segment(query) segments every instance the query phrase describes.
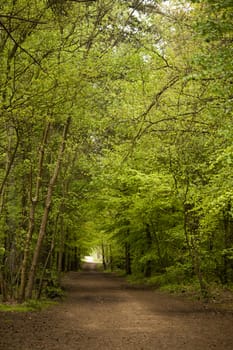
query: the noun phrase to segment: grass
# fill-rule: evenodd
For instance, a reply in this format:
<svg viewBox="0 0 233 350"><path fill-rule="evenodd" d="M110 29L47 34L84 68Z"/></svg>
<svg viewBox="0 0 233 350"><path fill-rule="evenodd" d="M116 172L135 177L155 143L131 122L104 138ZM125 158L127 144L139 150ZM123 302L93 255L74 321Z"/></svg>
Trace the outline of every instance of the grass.
<svg viewBox="0 0 233 350"><path fill-rule="evenodd" d="M233 284L225 286L218 283L208 282L209 292L208 299L203 299L200 289L200 284L196 278L190 279L184 280L186 279L172 278L167 274L159 274L146 279L142 276L127 276L127 281L133 286L148 286L154 289L158 290L162 292L184 297L191 300L204 300L207 302L229 311L233 311Z"/></svg>
<svg viewBox="0 0 233 350"><path fill-rule="evenodd" d="M33 299L21 304L14 302L0 303L0 312L29 312L40 311L54 305L56 305L56 302L49 300L46 299L42 300L35 300Z"/></svg>

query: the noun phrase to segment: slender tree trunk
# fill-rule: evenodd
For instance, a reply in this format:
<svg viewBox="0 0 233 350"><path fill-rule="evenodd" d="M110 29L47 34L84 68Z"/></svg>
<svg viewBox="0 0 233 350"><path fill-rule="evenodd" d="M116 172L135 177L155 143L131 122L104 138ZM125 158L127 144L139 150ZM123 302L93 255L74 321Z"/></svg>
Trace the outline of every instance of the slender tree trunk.
<svg viewBox="0 0 233 350"><path fill-rule="evenodd" d="M209 296L209 290L208 285L203 275L203 273L201 267L201 257L197 242L196 241L196 237L198 233L199 223L199 218L195 216L196 215L192 213L192 205L190 204L185 204L184 207L184 231L187 245L191 259L192 263L192 267L195 275L197 276L199 283L202 297L207 300Z"/></svg>
<svg viewBox="0 0 233 350"><path fill-rule="evenodd" d="M3 201L4 194L4 190L7 183L7 180L8 178L14 163L19 145L19 136L17 130L16 131L16 142L12 152L11 151L12 136L11 133L8 137L8 151L7 156L5 173L3 177L3 179L0 185L0 213L1 215L4 205L4 199Z"/></svg>
<svg viewBox="0 0 233 350"><path fill-rule="evenodd" d="M30 210L29 215L29 222L24 249L24 253L21 268L21 278L19 296L19 301L22 302L25 297L25 292L27 276L27 270L29 257L30 247L32 236L34 230L35 214L36 208L39 198L39 194L41 186L42 176L44 157L45 147L47 143L49 130L50 130L50 123L48 123L44 130L42 143L40 149L39 155L38 170L37 178L36 182L35 195L31 200Z"/></svg>
<svg viewBox="0 0 233 350"><path fill-rule="evenodd" d="M74 255L75 253L74 260L74 270L77 271L79 269L80 265L80 261L79 252L77 247L75 247L74 250Z"/></svg>
<svg viewBox="0 0 233 350"><path fill-rule="evenodd" d="M113 262L112 247L110 243L109 248L109 258L110 270L113 271Z"/></svg>
<svg viewBox="0 0 233 350"><path fill-rule="evenodd" d="M65 242L61 242L60 245L59 251L58 253L57 264L58 276L59 280L60 280L62 269L63 271L63 266L64 250L64 245L63 243Z"/></svg>
<svg viewBox="0 0 233 350"><path fill-rule="evenodd" d="M105 250L105 247L103 241L101 246L102 250L102 260L103 268L105 271L107 267L106 263Z"/></svg>
<svg viewBox="0 0 233 350"><path fill-rule="evenodd" d="M132 272L131 267L131 259L130 244L127 242L125 242L125 271L127 275L131 275Z"/></svg>
<svg viewBox="0 0 233 350"><path fill-rule="evenodd" d="M51 205L53 191L60 169L65 149L66 142L69 126L71 121L71 117L68 117L66 123L64 127L62 140L57 160L53 174L49 182L45 202L44 212L42 217L41 224L38 236L37 242L32 260L31 267L29 273L27 288L26 293L26 298L31 298L33 290L35 275L41 249L44 237L46 233L46 228L48 220L49 212Z"/></svg>
<svg viewBox="0 0 233 350"><path fill-rule="evenodd" d="M224 237L223 235L224 243L224 248L226 251L230 248L231 249L233 245L233 223L232 218L230 214L231 210L231 204L229 201L224 211L223 212L223 217ZM230 259L229 258L227 253L223 254L223 267L221 273L221 280L223 284L225 284L229 282L229 271L231 271L232 264Z"/></svg>
<svg viewBox="0 0 233 350"><path fill-rule="evenodd" d="M6 302L7 300L7 293L8 295L7 291L6 280L4 273L4 271L3 271L1 272L0 273L0 292L2 293L0 293L2 297L2 302Z"/></svg>
<svg viewBox="0 0 233 350"><path fill-rule="evenodd" d="M53 237L51 242L50 249L46 258L41 275L39 283L39 285L37 293L37 299L40 299L42 290L43 288L44 277L45 275L46 269L49 263L49 261L51 258L54 248L55 244L54 239L54 237Z"/></svg>
<svg viewBox="0 0 233 350"><path fill-rule="evenodd" d="M147 223L146 228L146 238L147 252L150 252L152 245L152 238L150 230L150 227ZM147 277L151 277L152 269L152 263L151 259L148 259L146 262L145 268L144 271L144 276Z"/></svg>
<svg viewBox="0 0 233 350"><path fill-rule="evenodd" d="M58 257L57 268L58 276L59 284L61 279L61 274L64 269L64 253L66 234L64 228L64 220L62 215L61 214L60 221L60 239L59 246Z"/></svg>

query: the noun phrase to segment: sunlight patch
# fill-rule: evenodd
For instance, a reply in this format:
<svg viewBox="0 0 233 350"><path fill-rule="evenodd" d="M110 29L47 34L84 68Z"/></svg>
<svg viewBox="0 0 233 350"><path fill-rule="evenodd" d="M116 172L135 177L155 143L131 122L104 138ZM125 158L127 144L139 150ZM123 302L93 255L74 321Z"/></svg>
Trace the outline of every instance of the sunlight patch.
<svg viewBox="0 0 233 350"><path fill-rule="evenodd" d="M84 256L84 261L87 262L94 262L94 257L92 256Z"/></svg>

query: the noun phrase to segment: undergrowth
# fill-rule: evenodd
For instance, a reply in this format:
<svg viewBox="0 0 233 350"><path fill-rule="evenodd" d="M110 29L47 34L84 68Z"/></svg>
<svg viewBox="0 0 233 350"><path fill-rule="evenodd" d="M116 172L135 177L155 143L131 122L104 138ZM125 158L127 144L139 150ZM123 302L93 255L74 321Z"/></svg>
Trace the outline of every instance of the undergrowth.
<svg viewBox="0 0 233 350"><path fill-rule="evenodd" d="M16 302L12 302L0 303L0 312L23 312L40 311L49 307L56 304L56 302L55 301L47 300L48 299L40 300L36 300L32 299L20 304Z"/></svg>
<svg viewBox="0 0 233 350"><path fill-rule="evenodd" d="M194 276L191 276L189 267L179 265L175 267L167 268L165 272L161 274L156 274L148 278L143 277L143 275L135 274L127 277L127 281L132 285L142 285L150 287L156 289L160 291L174 294L179 295L183 295L189 298L197 300L204 299L201 292L199 280ZM213 302L217 302L227 298L233 300L233 284L229 285L221 285L218 281L214 281L210 279L207 283L208 285L208 296L204 301Z"/></svg>

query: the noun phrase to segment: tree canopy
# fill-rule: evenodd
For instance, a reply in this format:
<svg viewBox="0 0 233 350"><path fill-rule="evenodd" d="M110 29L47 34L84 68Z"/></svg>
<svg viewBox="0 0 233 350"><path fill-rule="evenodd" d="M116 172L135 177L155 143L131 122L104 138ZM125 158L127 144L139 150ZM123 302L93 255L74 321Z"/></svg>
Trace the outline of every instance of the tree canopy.
<svg viewBox="0 0 233 350"><path fill-rule="evenodd" d="M33 2L26 0L8 0L0 5L0 199L0 291L3 301L14 299L21 301L58 289L62 272L79 268L83 257L95 249L102 257L104 268L125 269L126 273L151 279L159 285L165 283L180 284L197 280L202 296L208 297L212 283L230 285L233 281L233 189L232 166L233 159L232 134L233 64L232 26L233 8L232 1L202 0L187 1L183 0L157 1L142 0L120 1L98 0L38 0Z"/></svg>

